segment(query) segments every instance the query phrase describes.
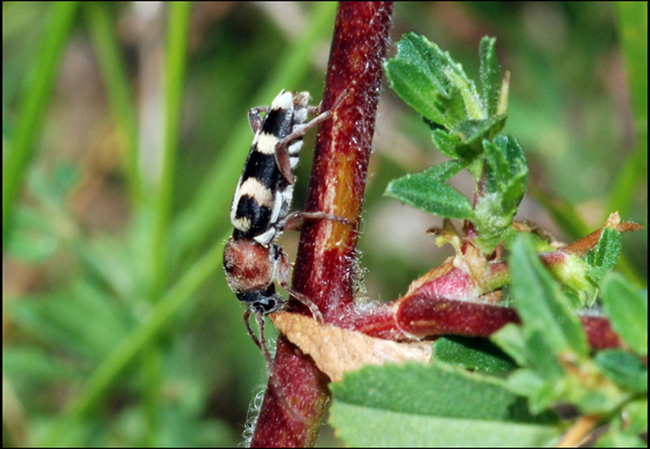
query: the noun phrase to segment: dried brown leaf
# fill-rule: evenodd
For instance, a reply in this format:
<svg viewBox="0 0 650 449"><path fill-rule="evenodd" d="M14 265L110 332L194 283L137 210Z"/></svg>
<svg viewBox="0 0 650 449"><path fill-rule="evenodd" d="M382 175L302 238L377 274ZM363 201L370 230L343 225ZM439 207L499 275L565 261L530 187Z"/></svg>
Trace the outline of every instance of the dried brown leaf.
<svg viewBox="0 0 650 449"><path fill-rule="evenodd" d="M320 370L329 376L332 381L340 381L345 373L357 370L368 364L381 365L387 362L401 363L409 360L426 362L430 359L432 352L432 342L397 342L370 337L359 332L344 329L326 324L321 324L309 317L285 312L279 312L270 315L271 320L287 339L297 346L305 353L310 355Z"/></svg>

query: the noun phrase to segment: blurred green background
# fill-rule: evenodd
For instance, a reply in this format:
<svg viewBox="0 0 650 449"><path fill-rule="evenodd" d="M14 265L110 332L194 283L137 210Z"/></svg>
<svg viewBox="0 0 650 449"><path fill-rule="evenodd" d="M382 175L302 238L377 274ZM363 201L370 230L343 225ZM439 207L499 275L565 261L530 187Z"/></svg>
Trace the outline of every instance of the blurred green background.
<svg viewBox="0 0 650 449"><path fill-rule="evenodd" d="M314 103L321 99L336 4L252 4L248 3L146 4L4 3L3 8L3 445L232 445L240 441L251 399L265 384L266 374L262 356L247 335L241 317L245 309L225 285L220 259L223 243L230 234L229 205L252 139L246 113L251 107L269 103L280 89L311 91ZM509 120L505 131L518 137L529 159L532 180L518 217L534 221L568 242L599 227L610 211L619 209L623 219L647 223L647 4L470 2L466 3L396 3L389 56L401 34L412 30L425 35L463 64L471 76L478 77L478 42L486 34L496 37L501 66L511 72ZM368 299L388 301L405 292L410 281L442 262L451 250L437 247L424 232L441 221L381 195L390 179L431 166L442 158L431 143L428 127L384 86L380 102L360 243ZM647 281L647 231L624 237L625 260L621 269L644 288ZM314 134L309 133L299 168L294 209L300 209L306 196ZM286 233L279 241L294 258L298 234ZM451 183L470 196L471 180L460 175ZM335 444L331 431L323 431L321 444Z"/></svg>

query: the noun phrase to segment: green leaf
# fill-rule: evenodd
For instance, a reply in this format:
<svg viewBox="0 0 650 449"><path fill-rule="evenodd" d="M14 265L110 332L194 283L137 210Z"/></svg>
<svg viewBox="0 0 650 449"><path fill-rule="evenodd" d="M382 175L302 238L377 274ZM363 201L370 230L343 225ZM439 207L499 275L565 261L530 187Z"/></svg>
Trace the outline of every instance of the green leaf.
<svg viewBox="0 0 650 449"><path fill-rule="evenodd" d="M456 159L461 158L469 162L483 152L482 143L484 139L492 139L504 127L507 116L500 115L492 118L477 120L465 120L461 119L447 132L438 128L434 128L432 134L432 139L441 152L451 158Z"/></svg>
<svg viewBox="0 0 650 449"><path fill-rule="evenodd" d="M483 119L474 119L461 121L451 129L452 133L458 136L461 142L463 151L457 151L466 157L483 151L482 145L483 139L492 139L502 130L505 125L507 115L499 115L499 116Z"/></svg>
<svg viewBox="0 0 650 449"><path fill-rule="evenodd" d="M528 179L528 167L522 148L513 137L505 135L497 135L493 141L483 140L486 162L486 192L478 198L474 213L474 223L478 233L477 243L484 253L489 253L500 243L505 239L505 232L511 224L520 203L526 191Z"/></svg>
<svg viewBox="0 0 650 449"><path fill-rule="evenodd" d="M498 144L503 143L503 139L495 139L495 143L488 140L483 140L483 146L489 172L487 187L489 192L496 192L504 189L510 177L511 173L510 164L506 156L507 147Z"/></svg>
<svg viewBox="0 0 650 449"><path fill-rule="evenodd" d="M647 393L647 367L639 358L621 350L607 350L599 352L594 359L601 371L620 386L636 393Z"/></svg>
<svg viewBox="0 0 650 449"><path fill-rule="evenodd" d="M457 136L450 134L446 131L441 129L436 129L432 131L432 140L439 150L442 153L446 156L451 158L456 159L460 158L460 154L457 151L457 147L461 144L460 140Z"/></svg>
<svg viewBox="0 0 650 449"><path fill-rule="evenodd" d="M557 381L563 374L562 368L559 363L557 355L554 352L544 332L538 329L533 329L528 327L524 329L524 342L526 346L526 356L527 360L525 365L531 368L537 373L547 380Z"/></svg>
<svg viewBox="0 0 650 449"><path fill-rule="evenodd" d="M519 235L514 242L509 262L513 280L511 289L522 324L521 330L508 325L491 337L497 343L523 367L508 378L507 385L513 392L528 397L530 409L534 413L561 403L572 403L584 414L596 415L612 413L630 399L630 392L603 377L602 370L588 355L586 338L578 317L571 313L569 301L540 262L528 235ZM614 373L621 378L625 375L633 377L632 368L628 365L626 371ZM636 373L635 381L639 383L641 374ZM603 366L608 367L607 362L612 359L604 359Z"/></svg>
<svg viewBox="0 0 650 449"><path fill-rule="evenodd" d="M469 218L472 213L472 206L468 199L459 192L445 183L444 181L459 172L465 165L456 161L449 161L416 174L410 174L390 182L385 193L387 195L398 199L406 203L430 213L447 218L462 219Z"/></svg>
<svg viewBox="0 0 650 449"><path fill-rule="evenodd" d="M623 409L623 414L629 418L629 428L628 430L636 434L647 433L648 425L648 402L647 397L640 399L628 403Z"/></svg>
<svg viewBox="0 0 650 449"><path fill-rule="evenodd" d="M570 305L549 273L544 267L536 254L528 236L520 234L513 244L509 262L513 281L512 290L516 303L517 311L527 330L539 332L547 343L550 351L557 356L568 350L575 352L579 356L585 356L587 352L587 344L586 337L579 320L570 310Z"/></svg>
<svg viewBox="0 0 650 449"><path fill-rule="evenodd" d="M541 445L550 444L558 434L556 415L549 413L533 416L528 411L524 400L506 389L499 381L434 362L429 365L418 364L388 365L381 367L368 367L348 375L342 381L331 386L334 398L329 422L336 428L337 434L352 446L487 446L522 445Z"/></svg>
<svg viewBox="0 0 650 449"><path fill-rule="evenodd" d="M630 285L619 273L609 273L602 283L602 300L604 309L611 322L613 329L625 342L629 346L641 356L647 356L647 349L648 343L647 328L648 318L647 297Z"/></svg>
<svg viewBox="0 0 650 449"><path fill-rule="evenodd" d="M562 394L564 385L561 381L563 373L562 368L541 333L535 330L526 332L522 329L518 329L513 325L509 325L511 330L501 330L491 337L511 355L515 355L519 364L528 368L520 369L514 372L507 380L508 388L515 393L529 398L530 412L538 413L552 406ZM513 341L518 335L521 341ZM510 352L514 349L515 353Z"/></svg>
<svg viewBox="0 0 650 449"><path fill-rule="evenodd" d="M501 81L499 65L495 48L496 39L485 36L481 41L479 49L480 63L481 98L485 108L489 116L493 116L496 112L501 88Z"/></svg>
<svg viewBox="0 0 650 449"><path fill-rule="evenodd" d="M506 212L516 208L519 204L527 188L528 174L528 168L527 161L522 148L514 137L509 135L499 135L494 138L493 142L488 142L484 141L484 145L488 167L488 181L493 178L496 184L494 192L498 192L502 193L504 206L502 207Z"/></svg>
<svg viewBox="0 0 650 449"><path fill-rule="evenodd" d="M602 231L597 247L593 251L589 253L588 263L592 266L588 274L593 281L597 283L601 281L607 273L613 269L618 261L621 252L622 244L622 234L612 227L605 226Z"/></svg>
<svg viewBox="0 0 650 449"><path fill-rule="evenodd" d="M427 39L414 33L407 33L397 44L397 54L385 64L386 73L392 88L403 100L419 113L429 120L449 128L461 120L474 119L482 119L487 117L482 107L475 85L465 74L461 65L454 62L449 55Z"/></svg>
<svg viewBox="0 0 650 449"><path fill-rule="evenodd" d="M495 333L491 335L490 339L500 347L520 365L524 366L527 362L525 339L522 327L511 323L503 327Z"/></svg>
<svg viewBox="0 0 650 449"><path fill-rule="evenodd" d="M550 382L534 371L530 369L521 369L514 372L508 379L508 386L510 390L520 395L528 397L528 402L531 412L541 411L546 409L554 403L558 395L554 388L557 383Z"/></svg>
<svg viewBox="0 0 650 449"><path fill-rule="evenodd" d="M624 432L619 429L613 428L609 428L598 440L595 447L603 447L607 448L618 447L648 447L647 443L637 435L630 432Z"/></svg>
<svg viewBox="0 0 650 449"><path fill-rule="evenodd" d="M399 96L404 101L416 111L426 118L436 123L445 124L447 121L444 114L436 101L436 97L440 96L444 91L443 87L434 84L433 80L422 71L417 70L412 63L405 61L392 59L386 63L386 71L392 88ZM398 51L403 51L404 45L398 44Z"/></svg>
<svg viewBox="0 0 650 449"><path fill-rule="evenodd" d="M499 348L488 340L483 338L476 338L456 336L438 338L434 344L434 348L433 353L436 359L452 365L457 365L467 369L490 372L508 371L514 369L516 365L512 359Z"/></svg>
<svg viewBox="0 0 650 449"><path fill-rule="evenodd" d="M478 95L473 81L468 78L463 71L461 65L457 64L458 71L448 67L446 67L444 72L451 84L458 89L463 99L467 117L471 120L479 120L483 119L487 116Z"/></svg>

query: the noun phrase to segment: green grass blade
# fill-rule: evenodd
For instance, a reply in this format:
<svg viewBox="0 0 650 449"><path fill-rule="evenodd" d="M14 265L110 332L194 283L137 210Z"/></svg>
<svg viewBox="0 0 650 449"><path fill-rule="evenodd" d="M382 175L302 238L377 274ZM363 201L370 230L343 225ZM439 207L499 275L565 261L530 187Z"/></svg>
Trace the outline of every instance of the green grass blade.
<svg viewBox="0 0 650 449"><path fill-rule="evenodd" d="M42 38L40 51L26 83L25 96L7 156L3 158L3 249L9 231L13 208L27 169L35 150L34 145L39 134L39 130L42 123L64 49L73 25L73 20L77 6L77 2L62 2L52 4L53 12L49 26Z"/></svg>
<svg viewBox="0 0 650 449"><path fill-rule="evenodd" d="M647 135L648 69L648 5L644 2L617 2L619 32L624 59L630 87L633 109L637 120L637 131L644 131Z"/></svg>
<svg viewBox="0 0 650 449"><path fill-rule="evenodd" d="M613 184L608 202L608 206L605 212L619 211L622 216L626 216L633 202L640 183L647 182L648 144L647 132L648 92L647 84L648 76L648 49L647 2L617 2L619 36L627 75L635 122L636 138L635 150L627 157Z"/></svg>
<svg viewBox="0 0 650 449"><path fill-rule="evenodd" d="M120 53L120 45L114 27L114 21L110 14L107 4L91 2L83 5L85 16L107 90L107 98L111 106L113 116L124 135L125 155L124 165L132 200L137 205L142 197L142 188L138 165L138 126L136 109L124 63Z"/></svg>
<svg viewBox="0 0 650 449"><path fill-rule="evenodd" d="M151 250L151 263L153 276L152 293L154 299L164 287L168 259L167 252L169 237L169 227L173 197L178 147L178 139L182 105L183 82L185 74L188 48L188 40L192 3L174 2L169 5L168 14L168 28L164 80L164 94L165 99L163 133L163 164L161 178L155 193L153 242Z"/></svg>

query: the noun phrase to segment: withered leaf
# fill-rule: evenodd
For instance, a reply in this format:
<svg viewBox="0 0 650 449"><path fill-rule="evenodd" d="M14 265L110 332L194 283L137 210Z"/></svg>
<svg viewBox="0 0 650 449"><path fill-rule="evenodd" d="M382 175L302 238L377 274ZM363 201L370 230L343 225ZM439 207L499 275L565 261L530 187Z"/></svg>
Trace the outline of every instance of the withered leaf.
<svg viewBox="0 0 650 449"><path fill-rule="evenodd" d="M326 324L321 324L309 317L285 312L279 312L268 316L274 324L292 343L296 345L305 353L311 356L320 370L329 376L332 381L340 381L345 373L357 370L368 364L381 365L387 362L401 363L409 360L426 362L430 359L432 352L432 342L397 342L370 337L359 332L344 329Z"/></svg>

